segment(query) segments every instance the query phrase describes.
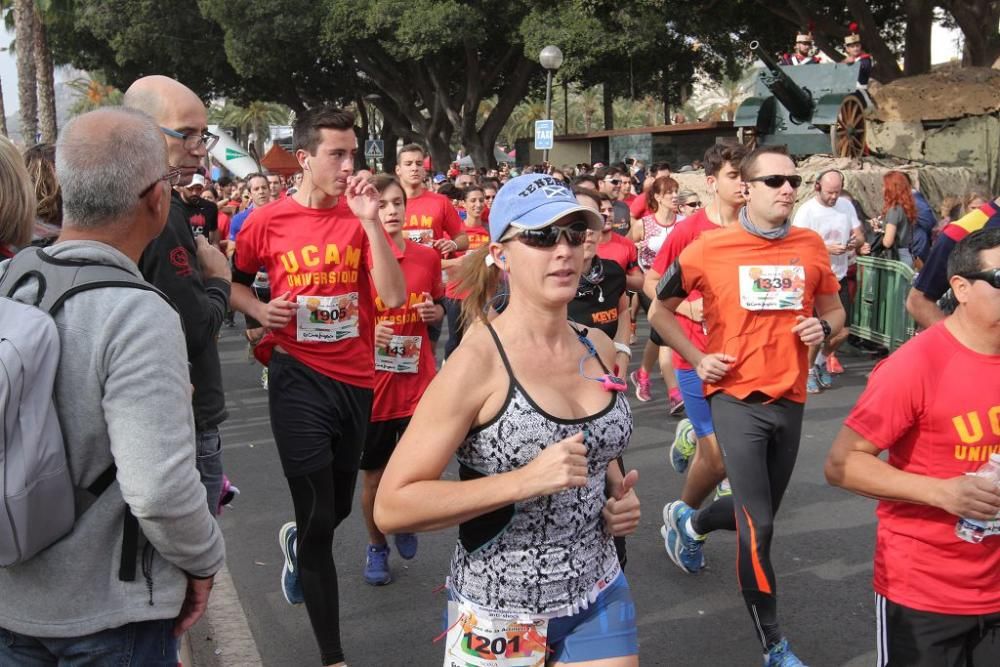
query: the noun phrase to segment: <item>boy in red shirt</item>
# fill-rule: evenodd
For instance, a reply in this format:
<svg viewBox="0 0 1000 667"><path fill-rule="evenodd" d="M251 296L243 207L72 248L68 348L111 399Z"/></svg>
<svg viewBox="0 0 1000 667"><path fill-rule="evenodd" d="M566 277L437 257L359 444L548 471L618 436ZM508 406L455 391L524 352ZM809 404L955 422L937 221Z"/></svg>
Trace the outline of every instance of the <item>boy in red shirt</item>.
<svg viewBox="0 0 1000 667"><path fill-rule="evenodd" d="M468 239L462 226L462 221L450 199L443 195L428 191L425 186L426 172L424 165L425 155L424 150L419 144L408 144L399 149L395 173L407 196L406 213L403 230L409 240L433 247L443 255L457 251L468 249Z"/></svg>
<svg viewBox="0 0 1000 667"><path fill-rule="evenodd" d="M296 522L283 525L278 538L286 559L281 581L286 599L294 605L304 600L325 666L345 664L340 641L338 588L331 547L335 528L350 513L360 455L369 419L374 383L374 288L388 307L402 306L406 294L403 276L378 217L378 192L363 176L353 175L357 146L352 113L329 107L317 107L300 116L293 131L295 154L305 173L301 187L295 194L255 210L235 240L232 306L262 323L269 331L253 351L258 360L268 367L271 428L292 498ZM260 266L268 273L274 298L267 304L257 300L250 287Z"/></svg>
<svg viewBox="0 0 1000 667"><path fill-rule="evenodd" d="M958 303L955 312L912 339L878 365L830 451L825 470L829 483L878 500L879 520L874 563L878 664L897 667L951 665L982 667L1000 665L1000 489L994 481L972 476L1000 447L1000 228L976 232L958 243L948 259L949 284ZM963 541L954 532L959 517L987 522L986 537L979 544ZM888 451L888 461L878 458L882 451Z"/></svg>
<svg viewBox="0 0 1000 667"><path fill-rule="evenodd" d="M375 389L370 421L360 465L363 472L362 507L369 536L364 573L364 580L371 585L383 585L392 582L388 564L389 549L385 536L375 525L373 515L375 498L383 471L399 439L405 430L420 398L437 372L427 325L439 323L444 316L441 258L433 249L406 239L402 228L407 198L397 179L381 174L373 180L380 194L379 215L404 276L408 296L405 303L397 308L388 309L373 291L376 309L375 342ZM412 532L395 534L395 545L400 556L408 561L416 555L417 539Z"/></svg>

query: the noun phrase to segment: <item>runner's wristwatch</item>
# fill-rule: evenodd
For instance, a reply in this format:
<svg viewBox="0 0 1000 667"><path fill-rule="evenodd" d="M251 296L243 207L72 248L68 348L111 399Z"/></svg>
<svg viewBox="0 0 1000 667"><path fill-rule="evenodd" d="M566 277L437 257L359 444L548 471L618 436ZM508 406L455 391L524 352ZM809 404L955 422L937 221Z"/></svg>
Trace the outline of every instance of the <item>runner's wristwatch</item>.
<svg viewBox="0 0 1000 667"><path fill-rule="evenodd" d="M832 333L832 328L830 324L824 319L819 319L819 322L822 328L824 340L829 338Z"/></svg>

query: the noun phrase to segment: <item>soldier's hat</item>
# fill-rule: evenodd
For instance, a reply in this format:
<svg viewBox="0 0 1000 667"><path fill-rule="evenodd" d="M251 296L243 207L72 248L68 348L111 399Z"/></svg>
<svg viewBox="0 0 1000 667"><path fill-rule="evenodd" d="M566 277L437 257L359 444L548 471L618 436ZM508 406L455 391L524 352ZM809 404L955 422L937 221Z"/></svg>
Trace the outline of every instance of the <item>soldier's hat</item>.
<svg viewBox="0 0 1000 667"><path fill-rule="evenodd" d="M796 36L796 43L807 43L811 44L814 42L813 35L808 31L799 31Z"/></svg>
<svg viewBox="0 0 1000 667"><path fill-rule="evenodd" d="M861 43L861 37L859 33L858 24L853 22L849 25L849 33L844 40L844 45L848 46Z"/></svg>

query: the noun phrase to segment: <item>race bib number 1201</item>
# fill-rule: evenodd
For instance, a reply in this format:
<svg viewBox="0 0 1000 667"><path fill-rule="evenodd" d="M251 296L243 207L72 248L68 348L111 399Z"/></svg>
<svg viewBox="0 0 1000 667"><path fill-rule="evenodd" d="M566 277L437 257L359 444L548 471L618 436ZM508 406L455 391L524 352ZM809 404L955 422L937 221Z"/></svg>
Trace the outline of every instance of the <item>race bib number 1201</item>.
<svg viewBox="0 0 1000 667"><path fill-rule="evenodd" d="M803 297L805 290L805 271L802 265L762 265L752 266L740 265L739 272L740 305L747 310L801 310L803 306Z"/></svg>
<svg viewBox="0 0 1000 667"><path fill-rule="evenodd" d="M301 295L297 297L297 340L313 342L335 342L359 336L359 301L357 291L352 293L334 296L315 296Z"/></svg>
<svg viewBox="0 0 1000 667"><path fill-rule="evenodd" d="M444 667L544 667L547 655L547 631L548 621L543 619L524 621L512 616L507 618L483 615L455 601L449 601L449 627L446 640Z"/></svg>

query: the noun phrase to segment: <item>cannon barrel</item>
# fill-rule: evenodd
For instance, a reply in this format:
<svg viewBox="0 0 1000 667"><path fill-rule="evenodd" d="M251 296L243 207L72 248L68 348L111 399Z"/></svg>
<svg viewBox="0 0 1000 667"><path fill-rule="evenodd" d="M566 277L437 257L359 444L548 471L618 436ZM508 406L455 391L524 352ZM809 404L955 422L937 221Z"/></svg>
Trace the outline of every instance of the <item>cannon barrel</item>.
<svg viewBox="0 0 1000 667"><path fill-rule="evenodd" d="M807 122L811 120L815 104L809 91L798 86L778 64L762 49L757 41L751 41L750 46L751 52L760 59L769 70L769 74L762 74L761 79L774 96L789 112L792 119L799 122Z"/></svg>

